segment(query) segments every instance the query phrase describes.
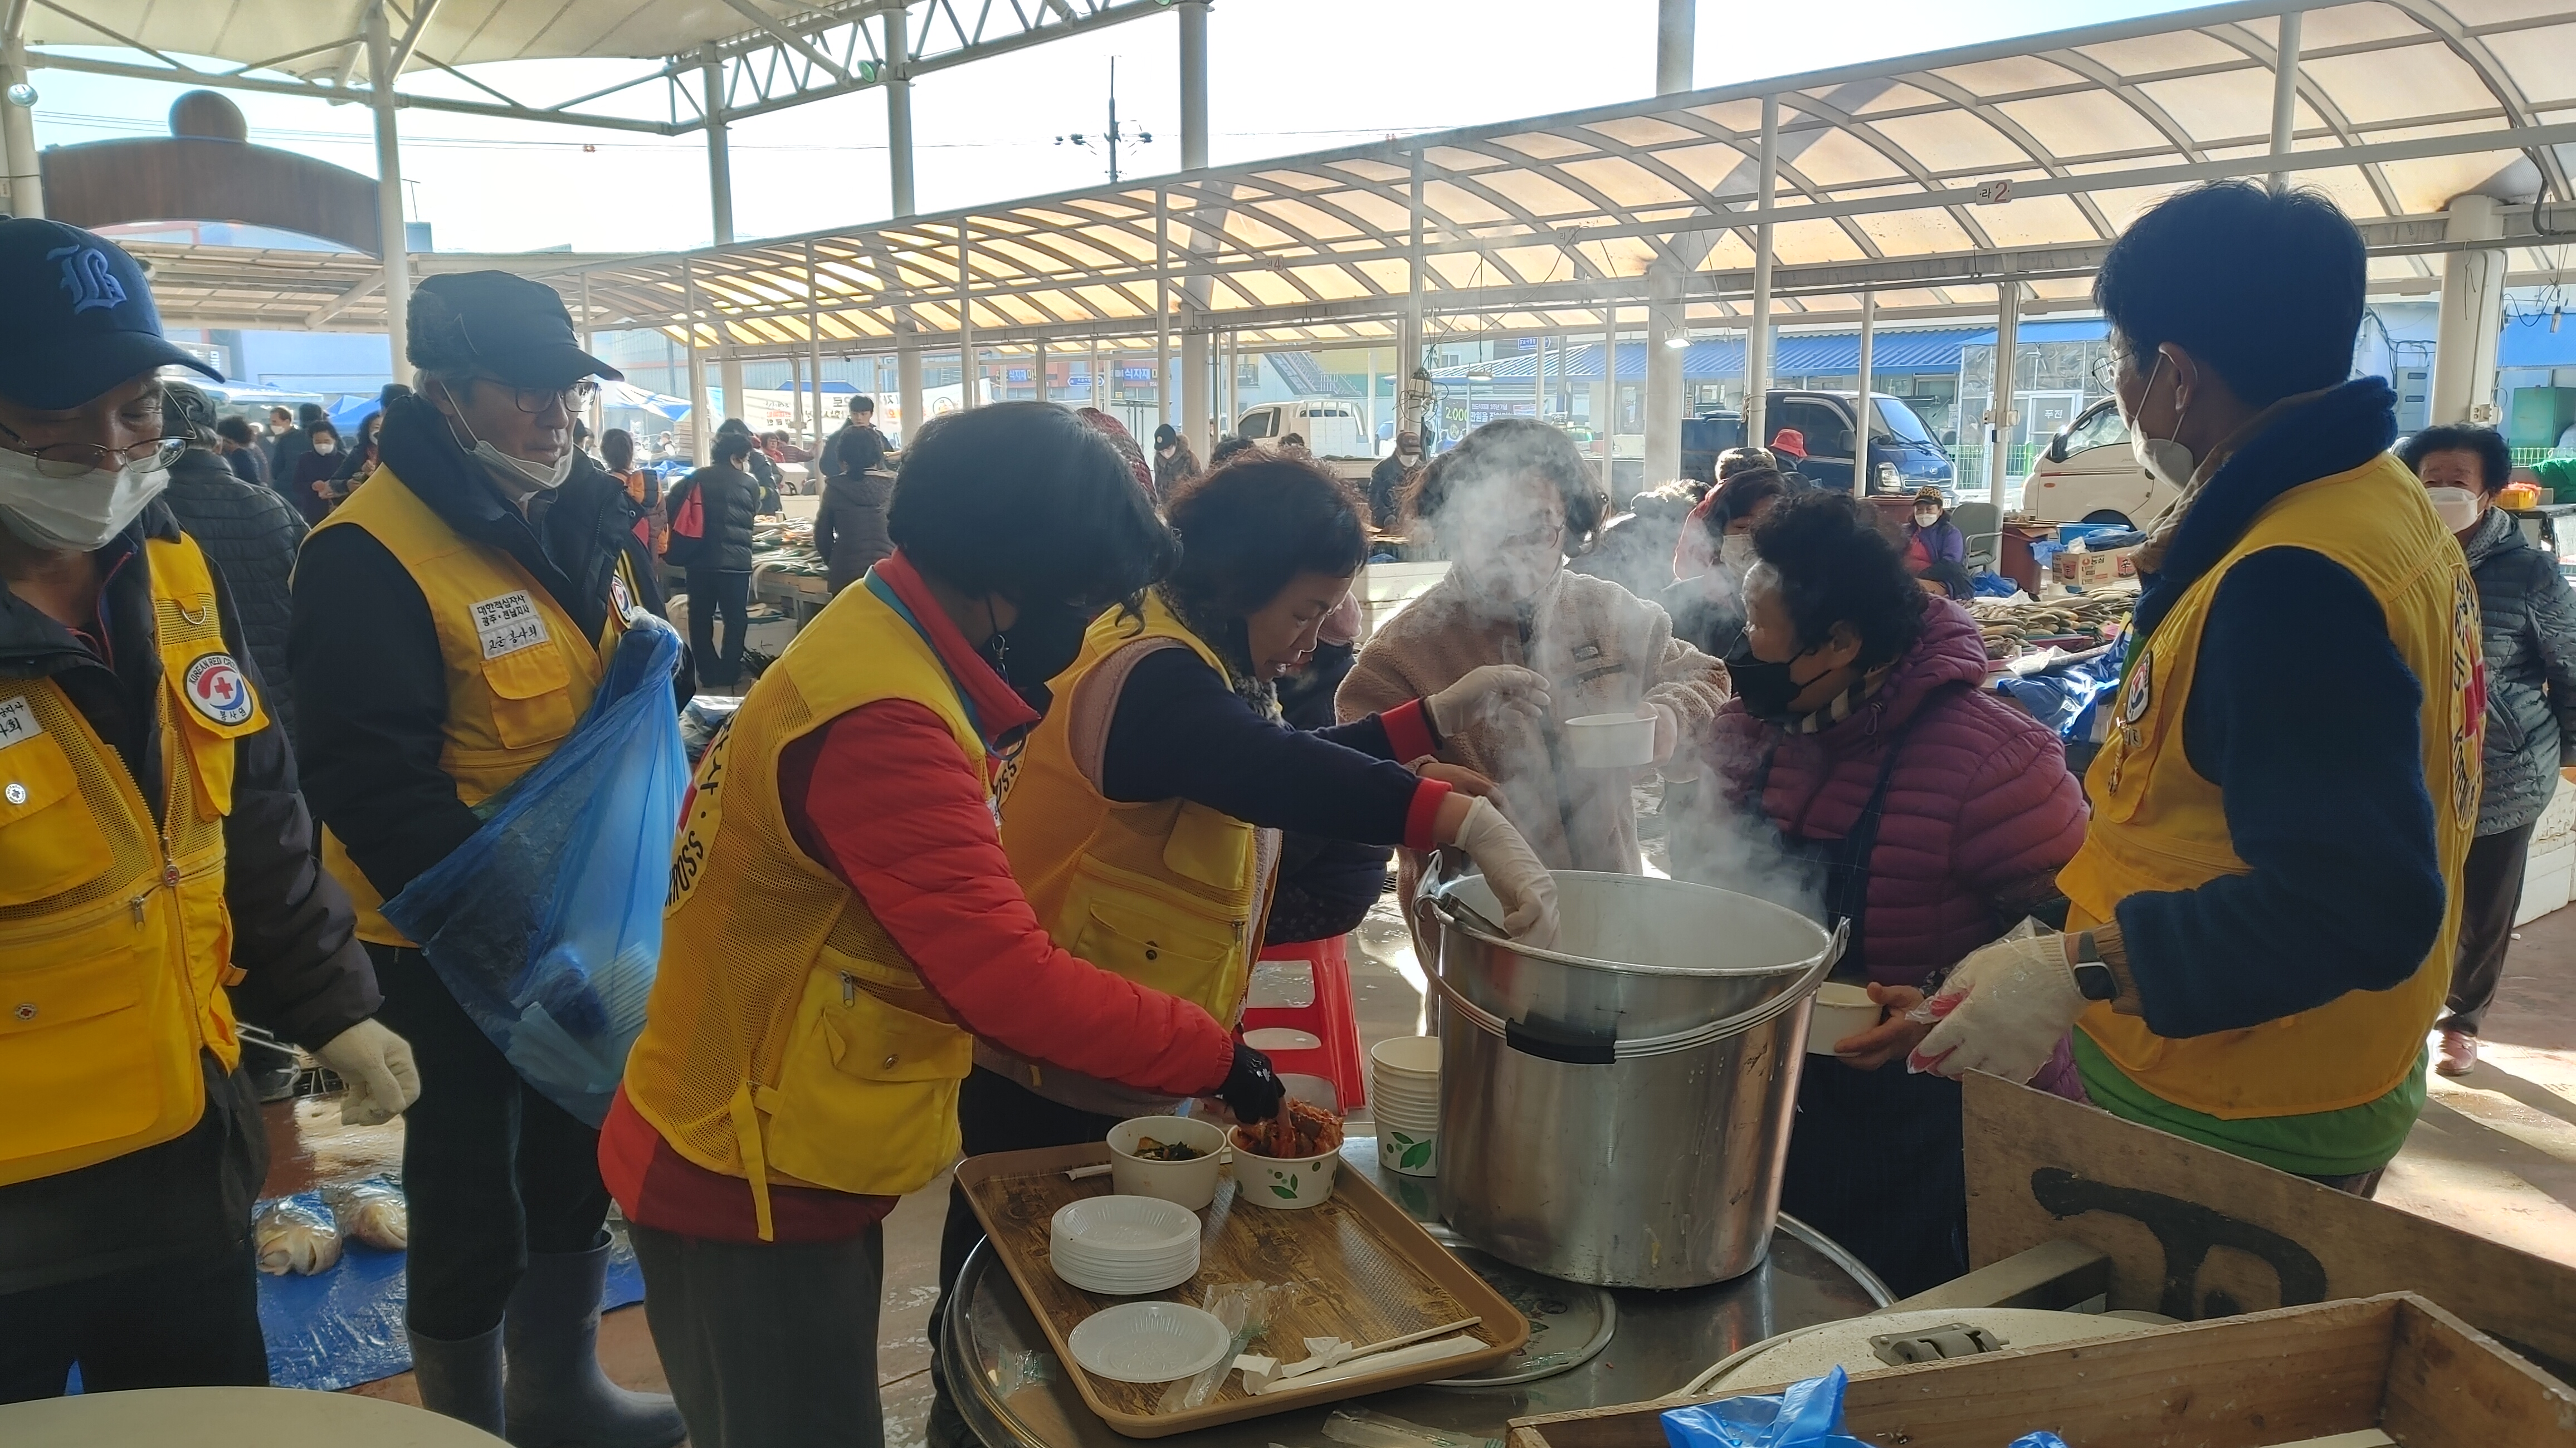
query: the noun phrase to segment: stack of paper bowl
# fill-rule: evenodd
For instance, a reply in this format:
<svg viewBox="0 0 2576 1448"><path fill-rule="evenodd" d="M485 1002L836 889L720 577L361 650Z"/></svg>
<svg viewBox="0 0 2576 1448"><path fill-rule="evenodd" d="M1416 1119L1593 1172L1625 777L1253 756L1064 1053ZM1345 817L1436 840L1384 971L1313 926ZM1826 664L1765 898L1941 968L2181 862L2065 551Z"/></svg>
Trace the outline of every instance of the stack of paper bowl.
<svg viewBox="0 0 2576 1448"><path fill-rule="evenodd" d="M1196 1273L1200 1259L1200 1221L1194 1213L1171 1202L1149 1197L1111 1195L1081 1199L1060 1209L1051 1220L1050 1256L1053 1269L1062 1280L1080 1289L1106 1296L1130 1296L1162 1291L1188 1280Z"/></svg>
<svg viewBox="0 0 2576 1448"><path fill-rule="evenodd" d="M1440 1041L1434 1036L1390 1038L1371 1050L1370 1100L1376 1123L1380 1166L1403 1175L1436 1176L1439 1103Z"/></svg>

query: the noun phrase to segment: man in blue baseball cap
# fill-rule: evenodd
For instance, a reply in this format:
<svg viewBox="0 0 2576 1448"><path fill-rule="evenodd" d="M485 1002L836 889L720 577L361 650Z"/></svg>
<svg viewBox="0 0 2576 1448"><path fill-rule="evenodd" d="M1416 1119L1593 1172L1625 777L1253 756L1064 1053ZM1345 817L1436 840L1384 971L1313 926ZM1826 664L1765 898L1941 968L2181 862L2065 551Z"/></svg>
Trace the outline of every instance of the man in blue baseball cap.
<svg viewBox="0 0 2576 1448"><path fill-rule="evenodd" d="M324 864L360 904L358 931L384 989L386 1018L418 1048L426 1090L407 1120L404 1150L410 1221L406 1322L422 1404L520 1443L562 1448L665 1448L686 1433L670 1397L625 1392L604 1378L594 1350L607 1247L596 1129L524 1081L380 908L480 829L478 806L545 761L575 730L628 623L662 608L651 560L634 530L643 506L573 444L573 424L599 378L621 375L580 348L563 301L550 287L501 271L431 276L411 298L408 356L418 392L386 404L376 473L307 538L294 575L289 657L297 692L299 751L316 811L325 824Z"/></svg>
<svg viewBox="0 0 2576 1448"><path fill-rule="evenodd" d="M164 416L163 367L214 372L166 340L142 269L113 242L55 221L0 218L0 1101L0 1402L61 1394L76 1364L86 1391L267 1382L249 1216L265 1177L266 1147L232 1003L305 1046L350 1084L343 1120L386 1121L418 1095L409 1048L374 1017L380 998L344 892L321 871L293 762L221 576L159 498L185 440Z"/></svg>

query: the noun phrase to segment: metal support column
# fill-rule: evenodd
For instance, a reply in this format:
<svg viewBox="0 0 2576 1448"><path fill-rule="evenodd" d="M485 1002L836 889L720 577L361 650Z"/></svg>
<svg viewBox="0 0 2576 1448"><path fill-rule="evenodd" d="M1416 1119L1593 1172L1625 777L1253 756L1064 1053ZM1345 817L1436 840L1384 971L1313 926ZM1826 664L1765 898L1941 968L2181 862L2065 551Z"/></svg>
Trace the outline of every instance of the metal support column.
<svg viewBox="0 0 2576 1448"><path fill-rule="evenodd" d="M1182 170L1195 172L1208 166L1208 132L1207 0L1180 0L1179 11L1180 102L1182 121Z"/></svg>
<svg viewBox="0 0 2576 1448"><path fill-rule="evenodd" d="M1042 337L1036 341L1031 373L1034 399L1043 402L1051 400L1050 381L1047 374L1050 354L1046 340Z"/></svg>
<svg viewBox="0 0 2576 1448"><path fill-rule="evenodd" d="M1696 0L1658 0L1658 20L1656 54L1656 94L1665 95L1688 91L1693 87Z"/></svg>
<svg viewBox="0 0 2576 1448"><path fill-rule="evenodd" d="M45 216L40 164L32 125L32 107L22 107L0 98L0 154L6 168L6 197L0 199L0 209L16 216L34 218ZM30 83L22 37L24 17L32 0L5 0L5 17L0 17L0 89ZM398 371L402 359L395 358Z"/></svg>
<svg viewBox="0 0 2576 1448"><path fill-rule="evenodd" d="M981 402L979 357L974 341L971 311L970 273L970 249L964 222L959 221L957 236L957 333L961 391L960 410L972 409Z"/></svg>
<svg viewBox="0 0 2576 1448"><path fill-rule="evenodd" d="M695 465L704 466L709 460L711 438L715 424L711 420L700 334L700 306L692 266L684 256L682 261L688 347L687 358L687 383L690 408L686 416L689 428L691 457Z"/></svg>
<svg viewBox="0 0 2576 1448"><path fill-rule="evenodd" d="M1859 422L1855 435L1855 493L1865 493L1870 490L1874 480L1863 476L1867 467L1867 439L1876 432L1873 385L1876 305L1874 291L1863 290L1861 299L1855 391L1856 395L1855 414Z"/></svg>
<svg viewBox="0 0 2576 1448"><path fill-rule="evenodd" d="M1534 361L1533 384L1534 416L1543 423L1547 417L1547 338L1543 333L1534 339Z"/></svg>
<svg viewBox="0 0 2576 1448"><path fill-rule="evenodd" d="M2007 272L1998 278L1998 316L1987 464L1989 501L2009 512L2013 501L2006 496L2009 456L2016 421L2018 341L2019 283Z"/></svg>
<svg viewBox="0 0 2576 1448"><path fill-rule="evenodd" d="M1642 487L1655 487L1679 477L1686 338L1681 278L1668 264L1656 263L1647 271L1648 311Z"/></svg>
<svg viewBox="0 0 2576 1448"><path fill-rule="evenodd" d="M1746 346L1746 378L1743 408L1748 443L1767 447L1771 436L1767 423L1767 392L1772 374L1770 313L1774 256L1774 229L1768 220L1756 226L1754 287ZM1777 97L1767 95L1762 102L1756 207L1767 213L1775 202L1779 151L1779 107Z"/></svg>
<svg viewBox="0 0 2576 1448"><path fill-rule="evenodd" d="M1424 440L1424 453L1429 454L1432 428L1425 426L1425 411L1432 403L1426 364L1427 345L1424 310L1424 161L1418 150L1411 157L1412 176L1408 192L1410 239L1406 260L1407 280L1406 308L1400 324L1395 372L1396 403L1395 422L1398 433L1411 431Z"/></svg>
<svg viewBox="0 0 2576 1448"><path fill-rule="evenodd" d="M2444 255L2428 422L2435 423L2495 423L2497 356L2508 254L2499 244L2498 249L2453 251ZM2462 195L2446 206L2446 239L2457 242L2497 240L2503 234L2499 201L2488 196Z"/></svg>
<svg viewBox="0 0 2576 1448"><path fill-rule="evenodd" d="M819 441L826 433L819 313L819 274L812 242L806 242L803 249L806 272L808 341L808 374L812 389L813 436Z"/></svg>
<svg viewBox="0 0 2576 1448"><path fill-rule="evenodd" d="M1156 346L1154 369L1158 423L1173 423L1173 398L1171 348L1171 305L1168 194L1158 186L1155 201L1156 278L1155 301L1157 313ZM1178 426L1181 437L1188 438L1192 429L1185 419Z"/></svg>
<svg viewBox="0 0 2576 1448"><path fill-rule="evenodd" d="M2270 154L2276 158L2291 155L2297 107L2297 84L2301 49L2303 13L2291 11L2278 16L2278 24L2270 146ZM2286 168L2269 176L2269 189L2278 192L2288 189L2290 176Z"/></svg>
<svg viewBox="0 0 2576 1448"><path fill-rule="evenodd" d="M1595 419L1595 431L1602 444L1602 479L1605 484L1611 479L1616 453L1616 439L1619 416L1618 376L1618 311L1615 303L1604 308L1603 404Z"/></svg>
<svg viewBox="0 0 2576 1448"><path fill-rule="evenodd" d="M400 161L391 18L382 0L369 8L365 22L370 68L370 87L379 178L377 204L382 282L391 375L398 378L407 374L407 310L410 292L407 241ZM18 110L0 101L0 109Z"/></svg>
<svg viewBox="0 0 2576 1448"><path fill-rule="evenodd" d="M578 274L577 304L579 309L576 327L579 347L586 353L596 356L598 350L593 327L589 277L586 271ZM603 429L605 402L599 391L594 390L584 408L585 419L593 438L593 447L597 446L596 440Z"/></svg>
<svg viewBox="0 0 2576 1448"><path fill-rule="evenodd" d="M708 175L713 244L730 245L734 238L723 64L713 43L702 47L700 69L707 152Z"/></svg>
<svg viewBox="0 0 2576 1448"><path fill-rule="evenodd" d="M909 89L909 62L906 11L899 4L883 11L886 52L885 83L892 215L900 219L915 213L913 134Z"/></svg>

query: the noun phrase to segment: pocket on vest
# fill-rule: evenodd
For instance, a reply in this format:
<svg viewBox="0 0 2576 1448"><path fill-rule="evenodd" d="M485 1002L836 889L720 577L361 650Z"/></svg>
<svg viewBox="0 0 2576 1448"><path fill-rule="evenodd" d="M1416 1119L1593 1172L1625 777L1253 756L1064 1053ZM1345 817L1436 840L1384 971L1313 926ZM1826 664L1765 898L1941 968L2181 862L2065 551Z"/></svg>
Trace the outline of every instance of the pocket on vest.
<svg viewBox="0 0 2576 1448"><path fill-rule="evenodd" d="M1217 1014L1213 999L1218 994L1238 942L1234 930L1213 921L1192 918L1160 900L1122 898L1094 885L1082 908L1080 930L1069 949L1087 961L1137 983L1197 1003Z"/></svg>
<svg viewBox="0 0 2576 1448"><path fill-rule="evenodd" d="M39 733L0 750L0 906L18 906L45 899L107 874L114 864L114 851L78 788L76 774L64 749L51 735Z"/></svg>
<svg viewBox="0 0 2576 1448"><path fill-rule="evenodd" d="M483 677L493 696L492 707L496 732L505 747L519 749L550 743L570 734L578 720L571 696L571 673L565 660L552 644L543 644L483 661Z"/></svg>
<svg viewBox="0 0 2576 1448"><path fill-rule="evenodd" d="M889 1196L916 1189L950 1164L960 1146L955 1096L972 1063L972 1037L959 1028L889 1006L870 994L853 975L829 969L810 973L784 1052L768 1128L769 1163L789 1176L842 1191Z"/></svg>
<svg viewBox="0 0 2576 1448"><path fill-rule="evenodd" d="M158 964L160 933L119 909L106 924L7 949L13 960L44 959L39 968L0 970L0 1099L20 1104L0 1131L0 1183L58 1170L43 1159L72 1152L93 1161L115 1153L82 1150L108 1143L165 1139L193 1123L198 1109L193 1031L167 994L177 983L166 979L156 991L148 975ZM138 937L157 947L151 959L130 947ZM109 935L121 937L128 948L109 946ZM172 1071L185 1071L187 1081L171 1079Z"/></svg>

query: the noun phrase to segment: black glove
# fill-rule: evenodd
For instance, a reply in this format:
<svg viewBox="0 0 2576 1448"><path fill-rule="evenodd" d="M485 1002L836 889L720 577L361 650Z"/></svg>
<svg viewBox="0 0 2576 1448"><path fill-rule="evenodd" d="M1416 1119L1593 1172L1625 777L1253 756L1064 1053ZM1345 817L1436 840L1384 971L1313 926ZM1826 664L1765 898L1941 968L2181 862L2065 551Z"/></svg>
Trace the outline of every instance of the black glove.
<svg viewBox="0 0 2576 1448"><path fill-rule="evenodd" d="M1269 1120L1278 1114L1285 1096L1285 1089L1265 1054L1237 1040L1234 1046L1234 1062L1217 1095L1241 1123L1254 1124Z"/></svg>

